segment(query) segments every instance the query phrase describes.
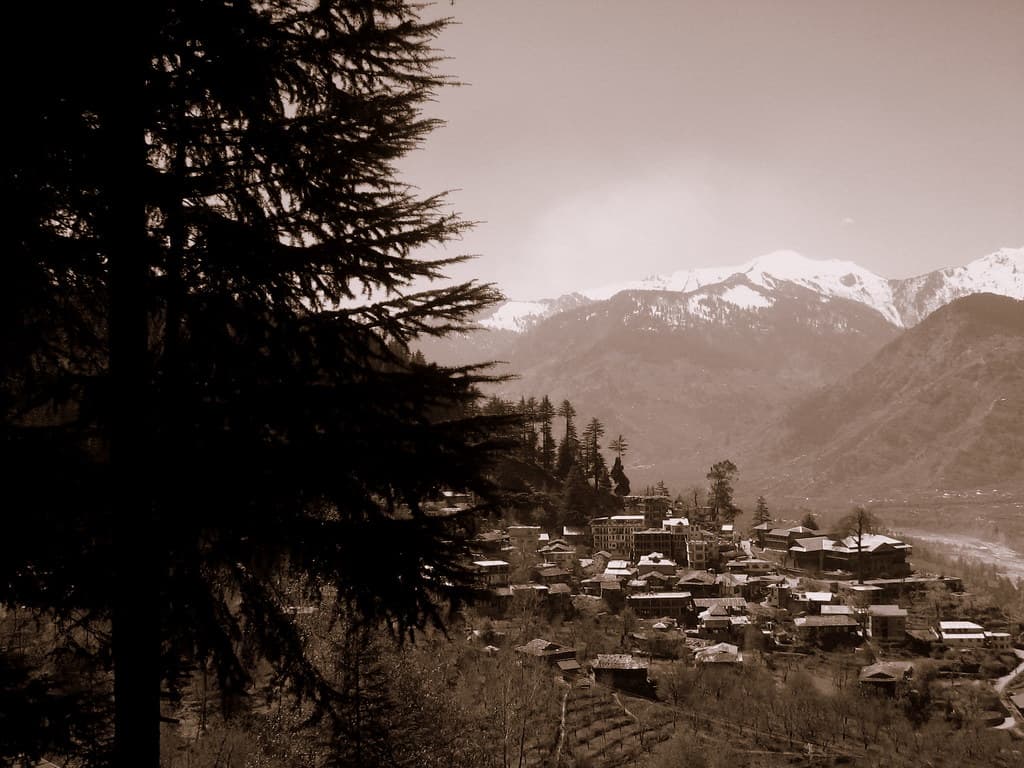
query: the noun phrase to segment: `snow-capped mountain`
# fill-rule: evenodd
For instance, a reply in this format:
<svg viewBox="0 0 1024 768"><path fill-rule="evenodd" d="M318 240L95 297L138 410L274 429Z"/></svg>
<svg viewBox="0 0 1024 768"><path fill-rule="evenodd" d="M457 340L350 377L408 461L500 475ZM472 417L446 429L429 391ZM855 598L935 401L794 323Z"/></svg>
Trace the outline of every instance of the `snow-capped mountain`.
<svg viewBox="0 0 1024 768"><path fill-rule="evenodd" d="M962 266L938 270L924 275L903 280L889 281L893 287L893 297L905 327L914 326L935 310L961 297L979 293L991 293L1024 300L1024 247L1018 248L1005 248Z"/></svg>
<svg viewBox="0 0 1024 768"><path fill-rule="evenodd" d="M538 302L508 301L480 323L486 328L524 332L551 315L593 302L606 300L623 291L651 291L693 294L689 303L695 314L702 314L702 293L711 287L724 284L735 276L742 276L749 285L736 285L715 293L719 299L744 309L772 306L773 292L787 282L809 289L826 301L835 298L852 300L873 309L895 327L911 327L936 309L960 297L983 292L1024 299L1024 248L1005 248L961 267L953 267L906 279L886 279L850 261L836 260L814 260L792 251L778 251L758 257L742 265L681 270L670 274L608 285Z"/></svg>

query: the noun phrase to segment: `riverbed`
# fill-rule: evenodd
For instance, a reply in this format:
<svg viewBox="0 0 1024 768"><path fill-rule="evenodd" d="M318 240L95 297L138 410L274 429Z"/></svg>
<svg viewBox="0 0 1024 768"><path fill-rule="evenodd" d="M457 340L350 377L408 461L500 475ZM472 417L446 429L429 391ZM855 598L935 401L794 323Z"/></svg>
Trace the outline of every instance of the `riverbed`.
<svg viewBox="0 0 1024 768"><path fill-rule="evenodd" d="M937 533L920 529L902 528L896 533L929 542L939 543L951 548L951 553L982 562L994 564L1004 574L1015 579L1024 580L1024 554L1005 545L955 533Z"/></svg>

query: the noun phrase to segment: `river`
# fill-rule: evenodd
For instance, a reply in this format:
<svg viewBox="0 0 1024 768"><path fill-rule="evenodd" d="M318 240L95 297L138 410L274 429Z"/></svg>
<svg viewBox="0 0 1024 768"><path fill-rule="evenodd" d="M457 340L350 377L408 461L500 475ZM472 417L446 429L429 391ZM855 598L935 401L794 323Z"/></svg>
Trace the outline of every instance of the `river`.
<svg viewBox="0 0 1024 768"><path fill-rule="evenodd" d="M1024 580L1024 554L1001 544L953 533L937 533L929 531L902 527L898 533L925 541L939 543L952 548L951 554L958 555L975 560L995 564L1000 571L1014 579Z"/></svg>

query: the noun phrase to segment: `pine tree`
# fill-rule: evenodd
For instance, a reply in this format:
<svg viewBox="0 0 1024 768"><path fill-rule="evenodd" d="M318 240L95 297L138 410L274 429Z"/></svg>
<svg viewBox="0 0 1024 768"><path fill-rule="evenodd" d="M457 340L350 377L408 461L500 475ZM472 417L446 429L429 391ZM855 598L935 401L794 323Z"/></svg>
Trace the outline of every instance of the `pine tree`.
<svg viewBox="0 0 1024 768"><path fill-rule="evenodd" d="M574 463L570 467L563 485L563 493L562 504L564 525L584 525L588 520L594 504L595 492L589 485L585 476L580 467Z"/></svg>
<svg viewBox="0 0 1024 768"><path fill-rule="evenodd" d="M771 521L771 517L765 497L763 495L759 495L757 499L753 519L753 525L760 525Z"/></svg>
<svg viewBox="0 0 1024 768"><path fill-rule="evenodd" d="M620 456L616 456L610 475L610 479L614 482L614 491L615 495L622 497L630 494L630 485L629 480L625 473Z"/></svg>
<svg viewBox="0 0 1024 768"><path fill-rule="evenodd" d="M561 478L566 478L572 465L578 463L580 450L578 437L574 422L576 410L566 398L558 408L557 415L565 418L565 425L563 438L557 448L556 475Z"/></svg>
<svg viewBox="0 0 1024 768"><path fill-rule="evenodd" d="M602 472L607 473L607 467L603 457L600 452L601 447L600 440L605 431L604 425L595 416L588 424L583 433L582 446L585 472L594 482L594 487L597 488Z"/></svg>
<svg viewBox="0 0 1024 768"><path fill-rule="evenodd" d="M423 247L455 239L467 228L438 195L423 197L396 177L394 165L438 124L419 110L449 80L435 71L441 56L430 45L447 22L423 22L417 6L401 1L138 4L130 13L60 2L21 5L8 16L26 46L8 95L20 111L8 139L19 149L4 163L3 192L9 202L0 299L2 449L10 508L22 509L0 543L0 599L91 624L112 642L116 766L155 766L159 759L160 681L183 673L191 663L211 663L225 692L245 689L253 655L278 668L298 692L326 710L337 705L336 692L305 654L302 637L274 594L278 575L291 572L315 596L328 587L362 616L383 616L399 635L442 619L441 604L463 595L470 578L460 565L469 519L428 517L421 504L441 485L492 495L483 470L498 444L491 437L504 419L471 417L484 370L424 365L407 352L415 337L457 330L498 296L491 287L473 283L416 289L442 277L461 257L423 259Z"/></svg>
<svg viewBox="0 0 1024 768"><path fill-rule="evenodd" d="M615 453L617 457L621 459L627 452L629 444L621 434L609 443L609 449Z"/></svg>
<svg viewBox="0 0 1024 768"><path fill-rule="evenodd" d="M556 447L552 430L552 422L555 412L549 397L545 395L541 400L538 406L537 414L540 425L540 464L545 470L553 471L555 466L555 457Z"/></svg>

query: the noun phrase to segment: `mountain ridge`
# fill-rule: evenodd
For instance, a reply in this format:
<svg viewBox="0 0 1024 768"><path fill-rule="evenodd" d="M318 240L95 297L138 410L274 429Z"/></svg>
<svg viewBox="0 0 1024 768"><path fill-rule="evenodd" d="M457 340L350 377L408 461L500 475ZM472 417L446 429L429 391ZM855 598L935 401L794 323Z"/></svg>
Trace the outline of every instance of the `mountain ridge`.
<svg viewBox="0 0 1024 768"><path fill-rule="evenodd" d="M557 298L534 301L507 301L479 321L484 328L517 332L527 331L542 320L559 312L608 299L622 291L644 291L692 293L723 282L736 275L744 275L754 285L771 289L786 281L808 288L827 298L844 298L857 301L877 311L889 322L898 327L911 327L937 308L964 295L981 292L990 292L1024 299L1024 247L1001 249L961 266L944 268L909 278L884 278L850 261L811 259L793 251L777 251L757 257L741 265L692 269L570 293Z"/></svg>

